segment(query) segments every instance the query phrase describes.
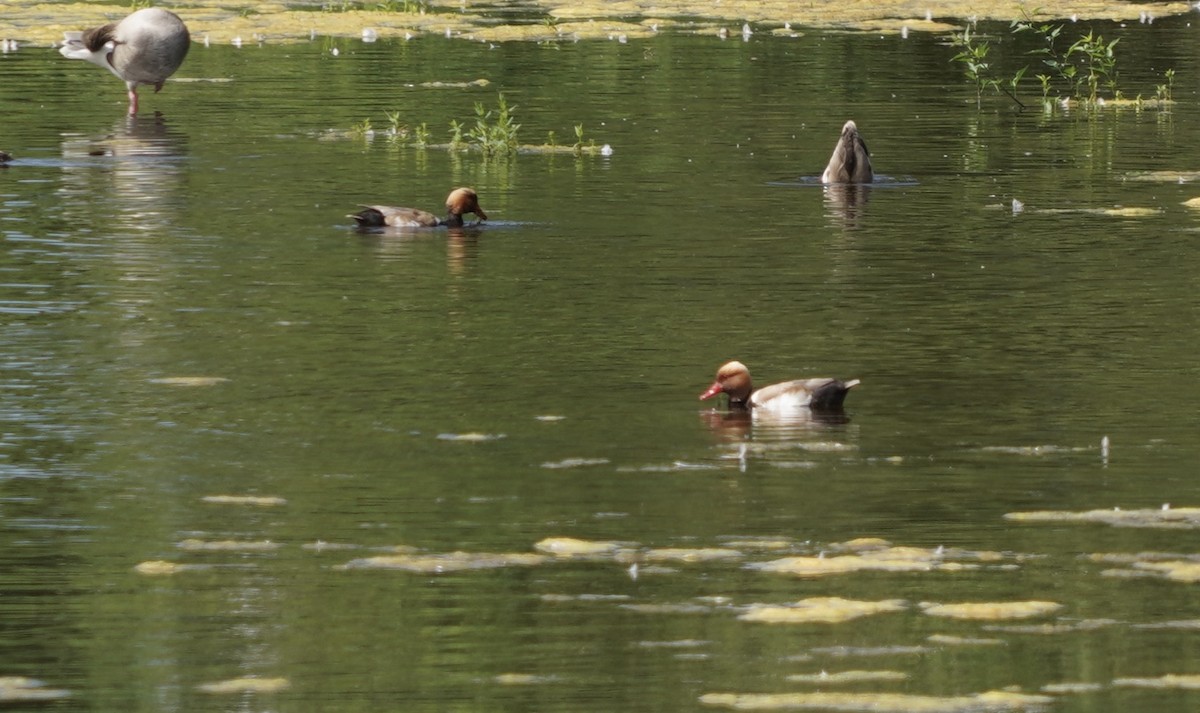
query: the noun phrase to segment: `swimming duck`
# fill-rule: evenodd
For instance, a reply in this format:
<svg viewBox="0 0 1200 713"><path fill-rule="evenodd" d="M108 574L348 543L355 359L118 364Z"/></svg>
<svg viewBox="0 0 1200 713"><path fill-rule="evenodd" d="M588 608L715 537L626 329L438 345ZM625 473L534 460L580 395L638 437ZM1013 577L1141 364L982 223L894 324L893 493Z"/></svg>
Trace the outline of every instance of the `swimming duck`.
<svg viewBox="0 0 1200 713"><path fill-rule="evenodd" d="M0 150L0 165L3 165L13 160L13 156L9 153L5 151Z"/></svg>
<svg viewBox="0 0 1200 713"><path fill-rule="evenodd" d="M858 130L854 120L845 123L834 151L821 179L822 183L870 183L874 180L868 149Z"/></svg>
<svg viewBox="0 0 1200 713"><path fill-rule="evenodd" d="M441 219L435 214L417 209L377 205L371 206L362 206L363 210L347 216L355 220L359 227L437 227L441 226L460 227L464 225L463 214L472 213L482 220L487 220L487 216L479 206L477 194L472 188L455 188L446 199L447 216Z"/></svg>
<svg viewBox="0 0 1200 713"><path fill-rule="evenodd" d="M136 115L138 110L138 97L136 89L138 85L153 85L158 93L167 78L179 68L187 54L190 46L190 37L187 27L177 15L162 8L151 7L136 11L117 23L111 23L79 32L64 32L65 40L60 52L64 57L84 60L108 69L127 84L130 116Z"/></svg>
<svg viewBox="0 0 1200 713"><path fill-rule="evenodd" d="M714 383L699 397L702 401L720 393L727 393L731 407L764 409L772 411L784 412L804 407L814 410L836 411L841 409L847 392L858 384L859 380L843 381L830 378L814 378L789 381L767 386L753 391L749 370L739 361L730 361L719 368Z"/></svg>

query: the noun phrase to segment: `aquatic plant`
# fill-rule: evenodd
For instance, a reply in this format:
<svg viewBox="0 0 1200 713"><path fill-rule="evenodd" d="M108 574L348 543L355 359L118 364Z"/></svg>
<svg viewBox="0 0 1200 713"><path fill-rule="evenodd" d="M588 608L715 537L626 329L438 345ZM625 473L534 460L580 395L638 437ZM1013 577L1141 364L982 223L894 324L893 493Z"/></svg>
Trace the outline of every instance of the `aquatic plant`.
<svg viewBox="0 0 1200 713"><path fill-rule="evenodd" d="M354 135L363 138L372 138L374 134L373 128L370 119L365 119L351 127L351 133Z"/></svg>
<svg viewBox="0 0 1200 713"><path fill-rule="evenodd" d="M1110 100L1123 101L1117 81L1118 73L1115 48L1119 40L1108 41L1091 29L1071 41L1064 36L1066 24L1038 23L1032 18L1039 10L1028 11L1022 8L1021 17L1010 22L1011 35L1028 34L1036 38L1036 46L1025 53L1029 57L1036 58L1047 71L1034 75L1039 82L1043 107L1047 111L1053 111L1061 95L1090 107L1099 106ZM1020 107L1025 108L1017 96L1021 84L1030 67L1026 65L1010 73L1000 70L988 60L993 44L978 40L973 22L961 32L952 34L951 43L958 51L950 60L963 66L965 76L976 86L977 107L981 108L983 95L988 89L1004 94ZM1156 86L1156 100L1160 103L1170 102L1175 70L1167 70L1165 84ZM1140 97L1132 102L1141 107L1144 103Z"/></svg>
<svg viewBox="0 0 1200 713"><path fill-rule="evenodd" d="M576 141L572 147L572 151L577 155L588 153L594 154L598 150L593 139L589 139L587 144L584 143L584 128L582 123L574 126Z"/></svg>
<svg viewBox="0 0 1200 713"><path fill-rule="evenodd" d="M467 146L466 142L463 137L463 133L464 127L462 123L452 119L450 123L451 136L449 146L450 151L458 151L465 150Z"/></svg>
<svg viewBox="0 0 1200 713"><path fill-rule="evenodd" d="M1175 72L1173 69L1169 69L1164 72L1165 83L1156 86L1156 100L1168 102L1173 101L1173 83Z"/></svg>
<svg viewBox="0 0 1200 713"><path fill-rule="evenodd" d="M471 147L478 150L486 156L515 153L519 145L518 138L519 124L514 123L513 116L516 106L509 108L502 92L499 96L496 111L485 108L482 102L475 102L475 125L467 131L466 136Z"/></svg>
<svg viewBox="0 0 1200 713"><path fill-rule="evenodd" d="M426 148L429 144L431 136L427 123L423 122L415 128L413 132L413 145L418 148Z"/></svg>
<svg viewBox="0 0 1200 713"><path fill-rule="evenodd" d="M971 33L972 25L968 25L963 32L952 34L952 45L960 50L950 61L962 64L966 76L976 85L977 99L977 108L981 108L983 94L988 88L1009 96L1015 103L1024 109L1024 104L1016 97L1016 90L1027 68L1023 68L1014 74L1011 78L1001 79L986 60L991 48L990 43L977 41Z"/></svg>
<svg viewBox="0 0 1200 713"><path fill-rule="evenodd" d="M430 3L416 0L383 0L375 5L375 9L386 12L396 12L412 14L423 14L430 8Z"/></svg>
<svg viewBox="0 0 1200 713"><path fill-rule="evenodd" d="M521 125L515 121L516 106L510 106L500 93L495 109L489 109L481 101L474 104L475 119L473 124L453 119L449 123L450 136L447 144L434 144L428 124L423 122L414 128L404 122L400 111L384 111L389 126L385 133L390 144L420 148L440 148L455 152L478 152L488 159L507 157L520 151L530 153L572 153L577 156L586 155L611 155L612 151L608 145L598 147L594 139L584 137L584 127L582 123L574 125L576 141L570 146L558 145L555 131L548 131L547 143L539 145L520 144L518 137ZM366 119L351 127L350 135L370 140L375 134L370 119Z"/></svg>

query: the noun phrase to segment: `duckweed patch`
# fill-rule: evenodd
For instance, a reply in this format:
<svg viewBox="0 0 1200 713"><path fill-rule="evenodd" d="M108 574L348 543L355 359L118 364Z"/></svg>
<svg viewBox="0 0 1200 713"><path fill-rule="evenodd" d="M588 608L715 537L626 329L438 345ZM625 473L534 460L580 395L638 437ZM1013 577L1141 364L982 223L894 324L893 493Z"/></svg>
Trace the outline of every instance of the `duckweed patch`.
<svg viewBox="0 0 1200 713"><path fill-rule="evenodd" d="M921 603L920 606L926 615L958 619L981 620L999 620L1031 618L1048 615L1061 610L1063 605L1055 602L1043 601L1023 601L1019 602L990 602L943 604L935 603Z"/></svg>
<svg viewBox="0 0 1200 713"><path fill-rule="evenodd" d="M908 604L902 600L865 601L844 599L839 597L817 597L803 600L787 605L772 605L760 604L752 605L738 617L742 621L766 623L788 624L821 623L835 624L877 614L897 612L905 610Z"/></svg>
<svg viewBox="0 0 1200 713"><path fill-rule="evenodd" d="M699 700L704 705L747 711L770 710L829 710L858 713L1002 713L1021 711L1039 711L1055 700L1048 696L1006 691L990 691L973 695L943 697L893 693L854 693L832 692L755 694L711 693L702 695Z"/></svg>

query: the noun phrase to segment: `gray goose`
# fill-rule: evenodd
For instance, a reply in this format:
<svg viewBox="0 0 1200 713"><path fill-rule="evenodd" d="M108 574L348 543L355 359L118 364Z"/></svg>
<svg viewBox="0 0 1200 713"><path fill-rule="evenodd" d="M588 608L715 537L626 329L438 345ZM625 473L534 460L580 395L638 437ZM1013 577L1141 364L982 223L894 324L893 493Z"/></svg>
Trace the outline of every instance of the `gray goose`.
<svg viewBox="0 0 1200 713"><path fill-rule="evenodd" d="M837 144L821 179L822 183L872 183L873 173L867 146L859 133L855 122L851 120L845 123Z"/></svg>
<svg viewBox="0 0 1200 713"><path fill-rule="evenodd" d="M464 226L463 215L471 212L481 220L487 220L487 216L479 206L477 193L471 188L455 188L446 199L447 216L443 219L432 213L417 209L378 205L362 206L363 210L347 216L355 220L359 227L367 228L380 227L389 227L410 228L446 226L451 227Z"/></svg>
<svg viewBox="0 0 1200 713"><path fill-rule="evenodd" d="M129 103L129 116L137 115L138 97L136 89L138 85L154 85L156 93L161 89L166 79L180 67L190 48L190 37L187 27L176 14L161 8L152 7L136 11L120 21L78 32L67 32L60 53L67 58L84 60L108 69L127 84Z"/></svg>

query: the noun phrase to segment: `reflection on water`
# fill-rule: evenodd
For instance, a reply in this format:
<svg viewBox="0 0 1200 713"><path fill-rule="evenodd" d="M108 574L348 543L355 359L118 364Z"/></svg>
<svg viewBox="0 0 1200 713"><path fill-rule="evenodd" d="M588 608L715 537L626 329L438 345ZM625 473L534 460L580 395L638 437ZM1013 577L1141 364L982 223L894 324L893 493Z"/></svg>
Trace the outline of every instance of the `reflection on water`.
<svg viewBox="0 0 1200 713"><path fill-rule="evenodd" d="M98 195L106 197L105 204L116 208L103 216L106 222L112 220L111 231L154 231L169 226L173 221L173 213L180 209L187 197L180 192L183 170L181 163L186 156L185 136L158 112L152 117L128 117L118 120L111 129L89 135L65 134L62 141L63 170L64 178L60 192L64 199L64 209L69 211L74 208L86 213L68 213L68 217L86 224L99 212L92 206ZM70 201L71 196L85 199L82 205Z"/></svg>
<svg viewBox="0 0 1200 713"><path fill-rule="evenodd" d="M853 229L857 227L859 218L865 211L868 200L869 202L872 186L863 184L831 184L823 187L823 192L826 208L826 213L833 225L840 225L848 229Z"/></svg>

